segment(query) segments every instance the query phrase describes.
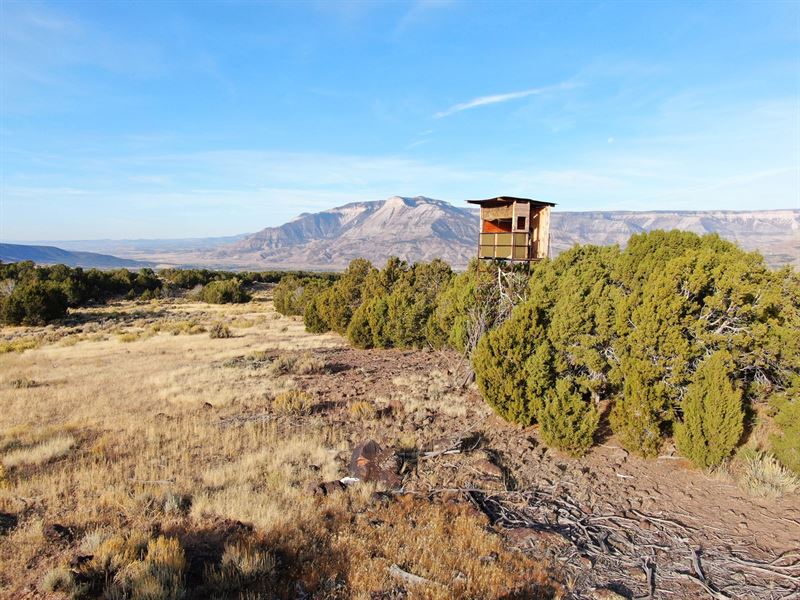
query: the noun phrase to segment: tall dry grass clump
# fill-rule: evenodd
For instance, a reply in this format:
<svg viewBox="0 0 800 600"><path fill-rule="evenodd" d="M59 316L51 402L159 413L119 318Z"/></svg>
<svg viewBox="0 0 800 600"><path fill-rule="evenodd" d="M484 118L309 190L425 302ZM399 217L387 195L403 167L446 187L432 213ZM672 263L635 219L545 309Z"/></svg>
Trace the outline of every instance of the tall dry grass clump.
<svg viewBox="0 0 800 600"><path fill-rule="evenodd" d="M772 497L795 493L800 489L800 478L787 469L775 458L763 452L745 451L741 461L742 465L739 474L740 485L752 495L758 497Z"/></svg>
<svg viewBox="0 0 800 600"><path fill-rule="evenodd" d="M273 409L280 414L291 415L306 415L312 412L315 402L313 397L308 393L301 390L289 390L278 395L273 402Z"/></svg>
<svg viewBox="0 0 800 600"><path fill-rule="evenodd" d="M230 327L223 322L217 321L210 327L209 332L209 337L212 339L226 339L232 337L232 333Z"/></svg>

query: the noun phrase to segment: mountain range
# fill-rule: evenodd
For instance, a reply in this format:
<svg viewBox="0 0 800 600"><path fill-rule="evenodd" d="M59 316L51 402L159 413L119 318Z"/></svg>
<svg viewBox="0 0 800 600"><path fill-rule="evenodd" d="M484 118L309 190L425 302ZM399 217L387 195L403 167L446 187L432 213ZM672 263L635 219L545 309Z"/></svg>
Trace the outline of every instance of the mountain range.
<svg viewBox="0 0 800 600"><path fill-rule="evenodd" d="M30 260L38 264L64 264L71 267L99 268L104 269L121 268L136 269L154 266L153 263L135 260L109 255L83 251L71 251L52 246L0 243L0 261L7 263L26 261Z"/></svg>
<svg viewBox="0 0 800 600"><path fill-rule="evenodd" d="M392 255L413 261L441 258L458 268L463 268L476 253L479 220L476 210L429 198L394 196L385 200L353 203L316 213L305 213L281 226L265 228L255 233L227 237L160 240L108 240L58 243L72 249L112 252L120 257L166 266L196 266L227 269L298 269L341 270L354 258L365 257L379 265ZM575 244L624 245L632 234L658 229L680 229L700 234L717 233L749 250L759 250L771 266L790 264L800 267L800 209L737 211L617 211L565 212L555 209L551 221L551 254L556 255ZM0 260L8 261L0 252Z"/></svg>
<svg viewBox="0 0 800 600"><path fill-rule="evenodd" d="M290 268L312 268L341 269L353 258L364 256L379 264L393 255L410 260L428 260L439 257L462 269L475 254L479 219L475 209L457 207L447 202L423 197L408 198L395 196L383 201L353 203L318 213L303 214L283 226L266 228L234 243L219 247L213 254L219 261L242 264L260 264ZM575 244L624 245L632 234L658 229L680 229L700 234L717 233L749 250L760 250L771 265L792 264L800 266L800 209L755 211L646 211L553 212L551 223L551 254L556 255Z"/></svg>

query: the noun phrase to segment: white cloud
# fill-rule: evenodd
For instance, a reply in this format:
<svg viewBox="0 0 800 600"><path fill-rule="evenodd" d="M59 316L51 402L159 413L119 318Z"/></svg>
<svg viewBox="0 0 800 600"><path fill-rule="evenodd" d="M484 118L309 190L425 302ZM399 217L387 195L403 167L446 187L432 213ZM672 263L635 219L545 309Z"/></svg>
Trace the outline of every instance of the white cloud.
<svg viewBox="0 0 800 600"><path fill-rule="evenodd" d="M571 89L577 86L574 82L567 81L555 85L502 94L491 95L479 97L466 102L456 104L446 109L435 114L434 118L443 118L462 111L484 106L506 102L536 95Z"/></svg>

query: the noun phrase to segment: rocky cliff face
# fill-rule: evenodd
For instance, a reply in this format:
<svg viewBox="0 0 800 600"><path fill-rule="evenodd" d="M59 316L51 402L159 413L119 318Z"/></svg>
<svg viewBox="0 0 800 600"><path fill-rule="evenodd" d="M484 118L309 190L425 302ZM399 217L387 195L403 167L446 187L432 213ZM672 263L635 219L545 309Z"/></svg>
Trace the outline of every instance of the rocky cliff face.
<svg viewBox="0 0 800 600"><path fill-rule="evenodd" d="M342 268L353 258L366 257L378 264L394 255L412 261L441 258L457 266L464 266L475 250L478 219L474 213L442 201L422 197L408 198L396 196L383 201L355 203L314 214L304 214L284 225L265 229L231 245L218 249L217 256L220 260L256 262L266 265L299 268Z"/></svg>
<svg viewBox="0 0 800 600"><path fill-rule="evenodd" d="M476 251L478 217L476 212L441 201L423 197L407 198L395 196L383 201L353 203L315 214L304 214L282 226L268 228L218 249L214 258L224 262L286 268L341 269L355 257L365 257L380 265L392 254L411 261L441 258L458 267L464 267ZM771 265L792 264L800 267L800 210L746 211L553 212L550 250L554 255L578 243L624 245L632 234L658 229L680 229L699 233L717 233L749 250L760 250Z"/></svg>
<svg viewBox="0 0 800 600"><path fill-rule="evenodd" d="M552 253L556 254L578 243L588 243L602 245L619 244L623 247L631 235L657 229L669 230L676 229L695 232L699 234L716 233L724 238L735 242L745 249L760 251L771 266L787 264L800 265L800 209L781 210L747 211L658 211L636 212L621 211L603 212L554 212L551 227Z"/></svg>

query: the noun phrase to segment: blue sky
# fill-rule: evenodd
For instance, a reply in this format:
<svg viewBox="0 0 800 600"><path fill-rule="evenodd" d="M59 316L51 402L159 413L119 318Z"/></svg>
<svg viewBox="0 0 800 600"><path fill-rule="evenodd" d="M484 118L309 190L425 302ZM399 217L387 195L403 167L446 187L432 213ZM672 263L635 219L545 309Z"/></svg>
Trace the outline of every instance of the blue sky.
<svg viewBox="0 0 800 600"><path fill-rule="evenodd" d="M556 201L560 210L800 208L800 4L796 2L487 3L475 2L65 2L40 3L3 0L0 9L0 238L7 240L212 236L247 232L282 223L300 213L395 195L424 195L461 204L464 199L507 194Z"/></svg>

